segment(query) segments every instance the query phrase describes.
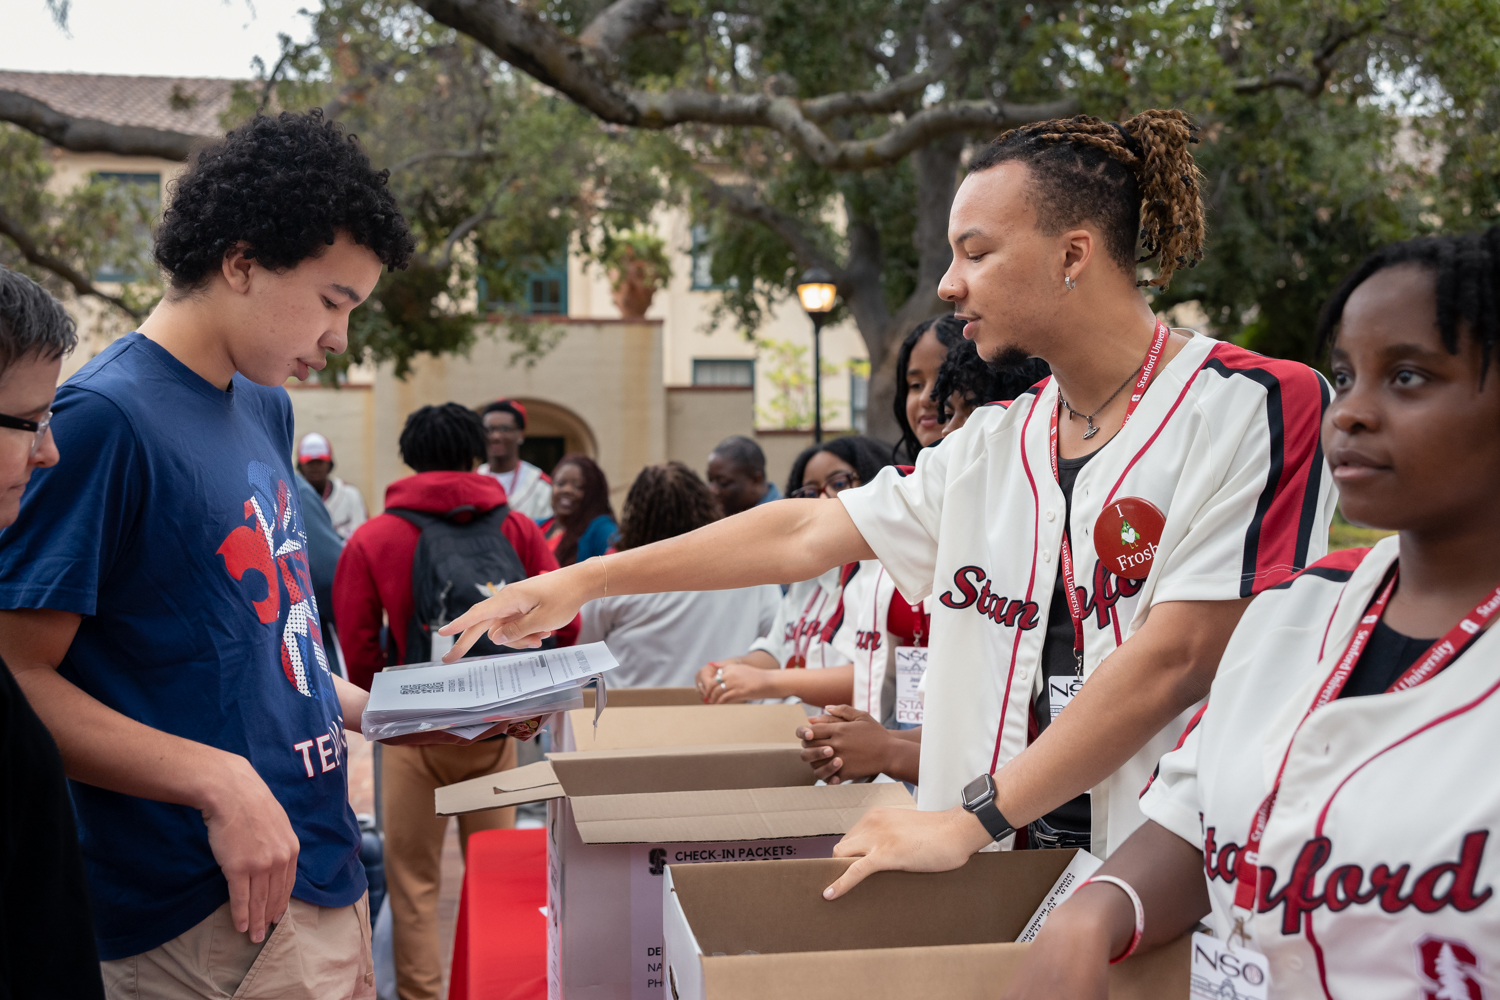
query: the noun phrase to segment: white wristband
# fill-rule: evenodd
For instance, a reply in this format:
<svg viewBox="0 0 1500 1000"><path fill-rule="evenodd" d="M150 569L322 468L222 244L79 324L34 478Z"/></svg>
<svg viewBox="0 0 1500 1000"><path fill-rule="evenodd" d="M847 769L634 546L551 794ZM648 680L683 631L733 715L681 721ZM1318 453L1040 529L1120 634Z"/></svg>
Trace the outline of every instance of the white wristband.
<svg viewBox="0 0 1500 1000"><path fill-rule="evenodd" d="M1127 958L1135 952L1143 936L1144 930L1144 910L1138 894L1127 882L1117 877L1106 875L1097 875L1087 879L1078 886L1078 890L1091 883L1108 883L1116 886L1126 893L1134 908L1135 926L1132 938L1126 950L1120 955L1110 959L1110 964L1115 964Z"/></svg>

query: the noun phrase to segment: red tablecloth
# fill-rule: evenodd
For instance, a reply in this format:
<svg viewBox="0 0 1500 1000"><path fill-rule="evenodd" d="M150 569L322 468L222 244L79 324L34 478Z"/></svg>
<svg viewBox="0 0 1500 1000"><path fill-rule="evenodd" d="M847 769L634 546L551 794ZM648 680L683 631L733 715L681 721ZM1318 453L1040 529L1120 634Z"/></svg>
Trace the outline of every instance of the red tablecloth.
<svg viewBox="0 0 1500 1000"><path fill-rule="evenodd" d="M546 960L546 919L540 910L547 905L545 829L526 830L493 830L474 833L468 842L466 867L457 920L448 1000L545 1000L547 993Z"/></svg>

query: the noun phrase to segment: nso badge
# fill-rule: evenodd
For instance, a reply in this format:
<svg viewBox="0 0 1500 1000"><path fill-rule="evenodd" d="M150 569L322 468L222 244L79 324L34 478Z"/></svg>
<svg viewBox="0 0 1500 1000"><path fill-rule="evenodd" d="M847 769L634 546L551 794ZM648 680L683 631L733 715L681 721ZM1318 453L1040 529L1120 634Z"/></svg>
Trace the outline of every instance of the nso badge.
<svg viewBox="0 0 1500 1000"><path fill-rule="evenodd" d="M1191 942L1190 997L1194 1000L1268 1000L1270 978L1268 961L1264 955L1247 947L1232 948L1225 942L1205 933L1193 933Z"/></svg>
<svg viewBox="0 0 1500 1000"><path fill-rule="evenodd" d="M1149 501L1138 497L1126 497L1113 501L1102 510L1094 526L1094 542L1097 555L1106 568L1122 579L1143 580L1148 576L1165 524L1165 517L1159 509Z"/></svg>

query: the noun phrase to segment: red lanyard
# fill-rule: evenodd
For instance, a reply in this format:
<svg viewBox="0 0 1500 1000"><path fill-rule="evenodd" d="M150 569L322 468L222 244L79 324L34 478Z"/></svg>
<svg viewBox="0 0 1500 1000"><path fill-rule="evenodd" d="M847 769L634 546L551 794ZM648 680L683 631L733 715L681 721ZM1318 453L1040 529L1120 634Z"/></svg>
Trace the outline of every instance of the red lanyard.
<svg viewBox="0 0 1500 1000"><path fill-rule="evenodd" d="M1059 551L1060 564L1074 636L1074 651L1078 674L1082 674L1084 654L1084 611L1074 583L1074 571L1070 540L1070 527L1064 523L1064 532ZM1166 324L1158 320L1154 332L1152 341L1141 367L1141 372L1127 406L1121 427L1130 419L1141 400L1164 351L1170 332ZM1058 459L1059 405L1052 412L1049 431L1050 461L1055 480L1060 483Z"/></svg>
<svg viewBox="0 0 1500 1000"><path fill-rule="evenodd" d="M1236 866L1236 909L1253 913L1258 889L1260 845L1277 797L1289 756L1297 734L1310 716L1339 697L1363 654L1394 590L1399 576L1399 566L1395 566L1375 601L1361 618L1347 647L1294 731L1288 744L1271 790L1258 809ZM1500 587L1498 587L1432 645L1422 659L1409 668L1388 688L1387 692L1404 691L1426 682L1446 668L1481 632L1500 607Z"/></svg>
<svg viewBox="0 0 1500 1000"><path fill-rule="evenodd" d="M815 600L822 596L827 601L821 584L817 584L800 617L793 638L793 654L786 664L787 669L805 668L808 662L807 658L812 642L812 636L821 631L815 628L807 628L807 616ZM823 601L819 603L820 614Z"/></svg>

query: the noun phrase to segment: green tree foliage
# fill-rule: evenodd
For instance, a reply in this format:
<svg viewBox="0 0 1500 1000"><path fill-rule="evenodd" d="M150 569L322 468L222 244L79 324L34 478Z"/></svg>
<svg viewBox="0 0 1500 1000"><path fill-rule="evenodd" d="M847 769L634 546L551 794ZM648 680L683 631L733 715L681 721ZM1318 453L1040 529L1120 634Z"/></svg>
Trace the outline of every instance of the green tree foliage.
<svg viewBox="0 0 1500 1000"><path fill-rule="evenodd" d="M1152 0L1148 2L861 0L672 0L667 4L634 3L640 28L612 49L598 26L622 6L597 0L546 0L539 17L583 53L598 52L610 87L564 78L553 83L606 118L619 97L647 109L695 91L701 103L725 95L783 94L800 100L804 113L831 94L888 92L910 73L930 74L911 100L819 122L836 142L884 137L924 110L985 101L1031 105L1070 100L1077 110L1116 120L1151 106L1182 106L1201 122L1211 237L1208 258L1157 298L1159 308L1197 299L1218 332L1270 353L1310 360L1317 307L1354 260L1384 242L1424 232L1480 226L1500 212L1496 135L1500 57L1500 3L1495 0ZM722 305L752 336L770 300L788 295L810 257L822 255L840 269L840 289L877 361L914 314L938 307L930 295L941 270L919 224L947 206L920 169L922 156L944 141L943 132L894 161L863 169L821 164L792 130L760 122L739 127L722 113L687 111L669 130L697 183L695 211L711 228L714 279L728 288ZM511 8L507 0L419 0L433 14L525 59L560 43L502 27L486 31L470 13ZM730 198L703 179L749 184L755 203ZM971 128L958 133L960 149L990 139L994 129ZM860 305L860 280L872 275L882 301ZM658 127L644 114L634 124Z"/></svg>
<svg viewBox="0 0 1500 1000"><path fill-rule="evenodd" d="M264 107L294 109L324 106L361 140L376 164L391 169L390 183L419 243L412 266L383 276L369 304L351 315L350 348L321 375L331 380L353 363L390 360L403 377L416 354L464 353L475 338L476 319L495 307L524 300L524 274L563 257L570 245L597 259L619 234L634 230L669 193L669 179L659 168L661 138L605 126L573 104L549 93L501 63L489 51L401 2L329 0L312 16L313 40L300 46L283 37L283 59L260 79L239 89L226 126ZM536 356L554 343L514 316L506 327L521 356Z"/></svg>

